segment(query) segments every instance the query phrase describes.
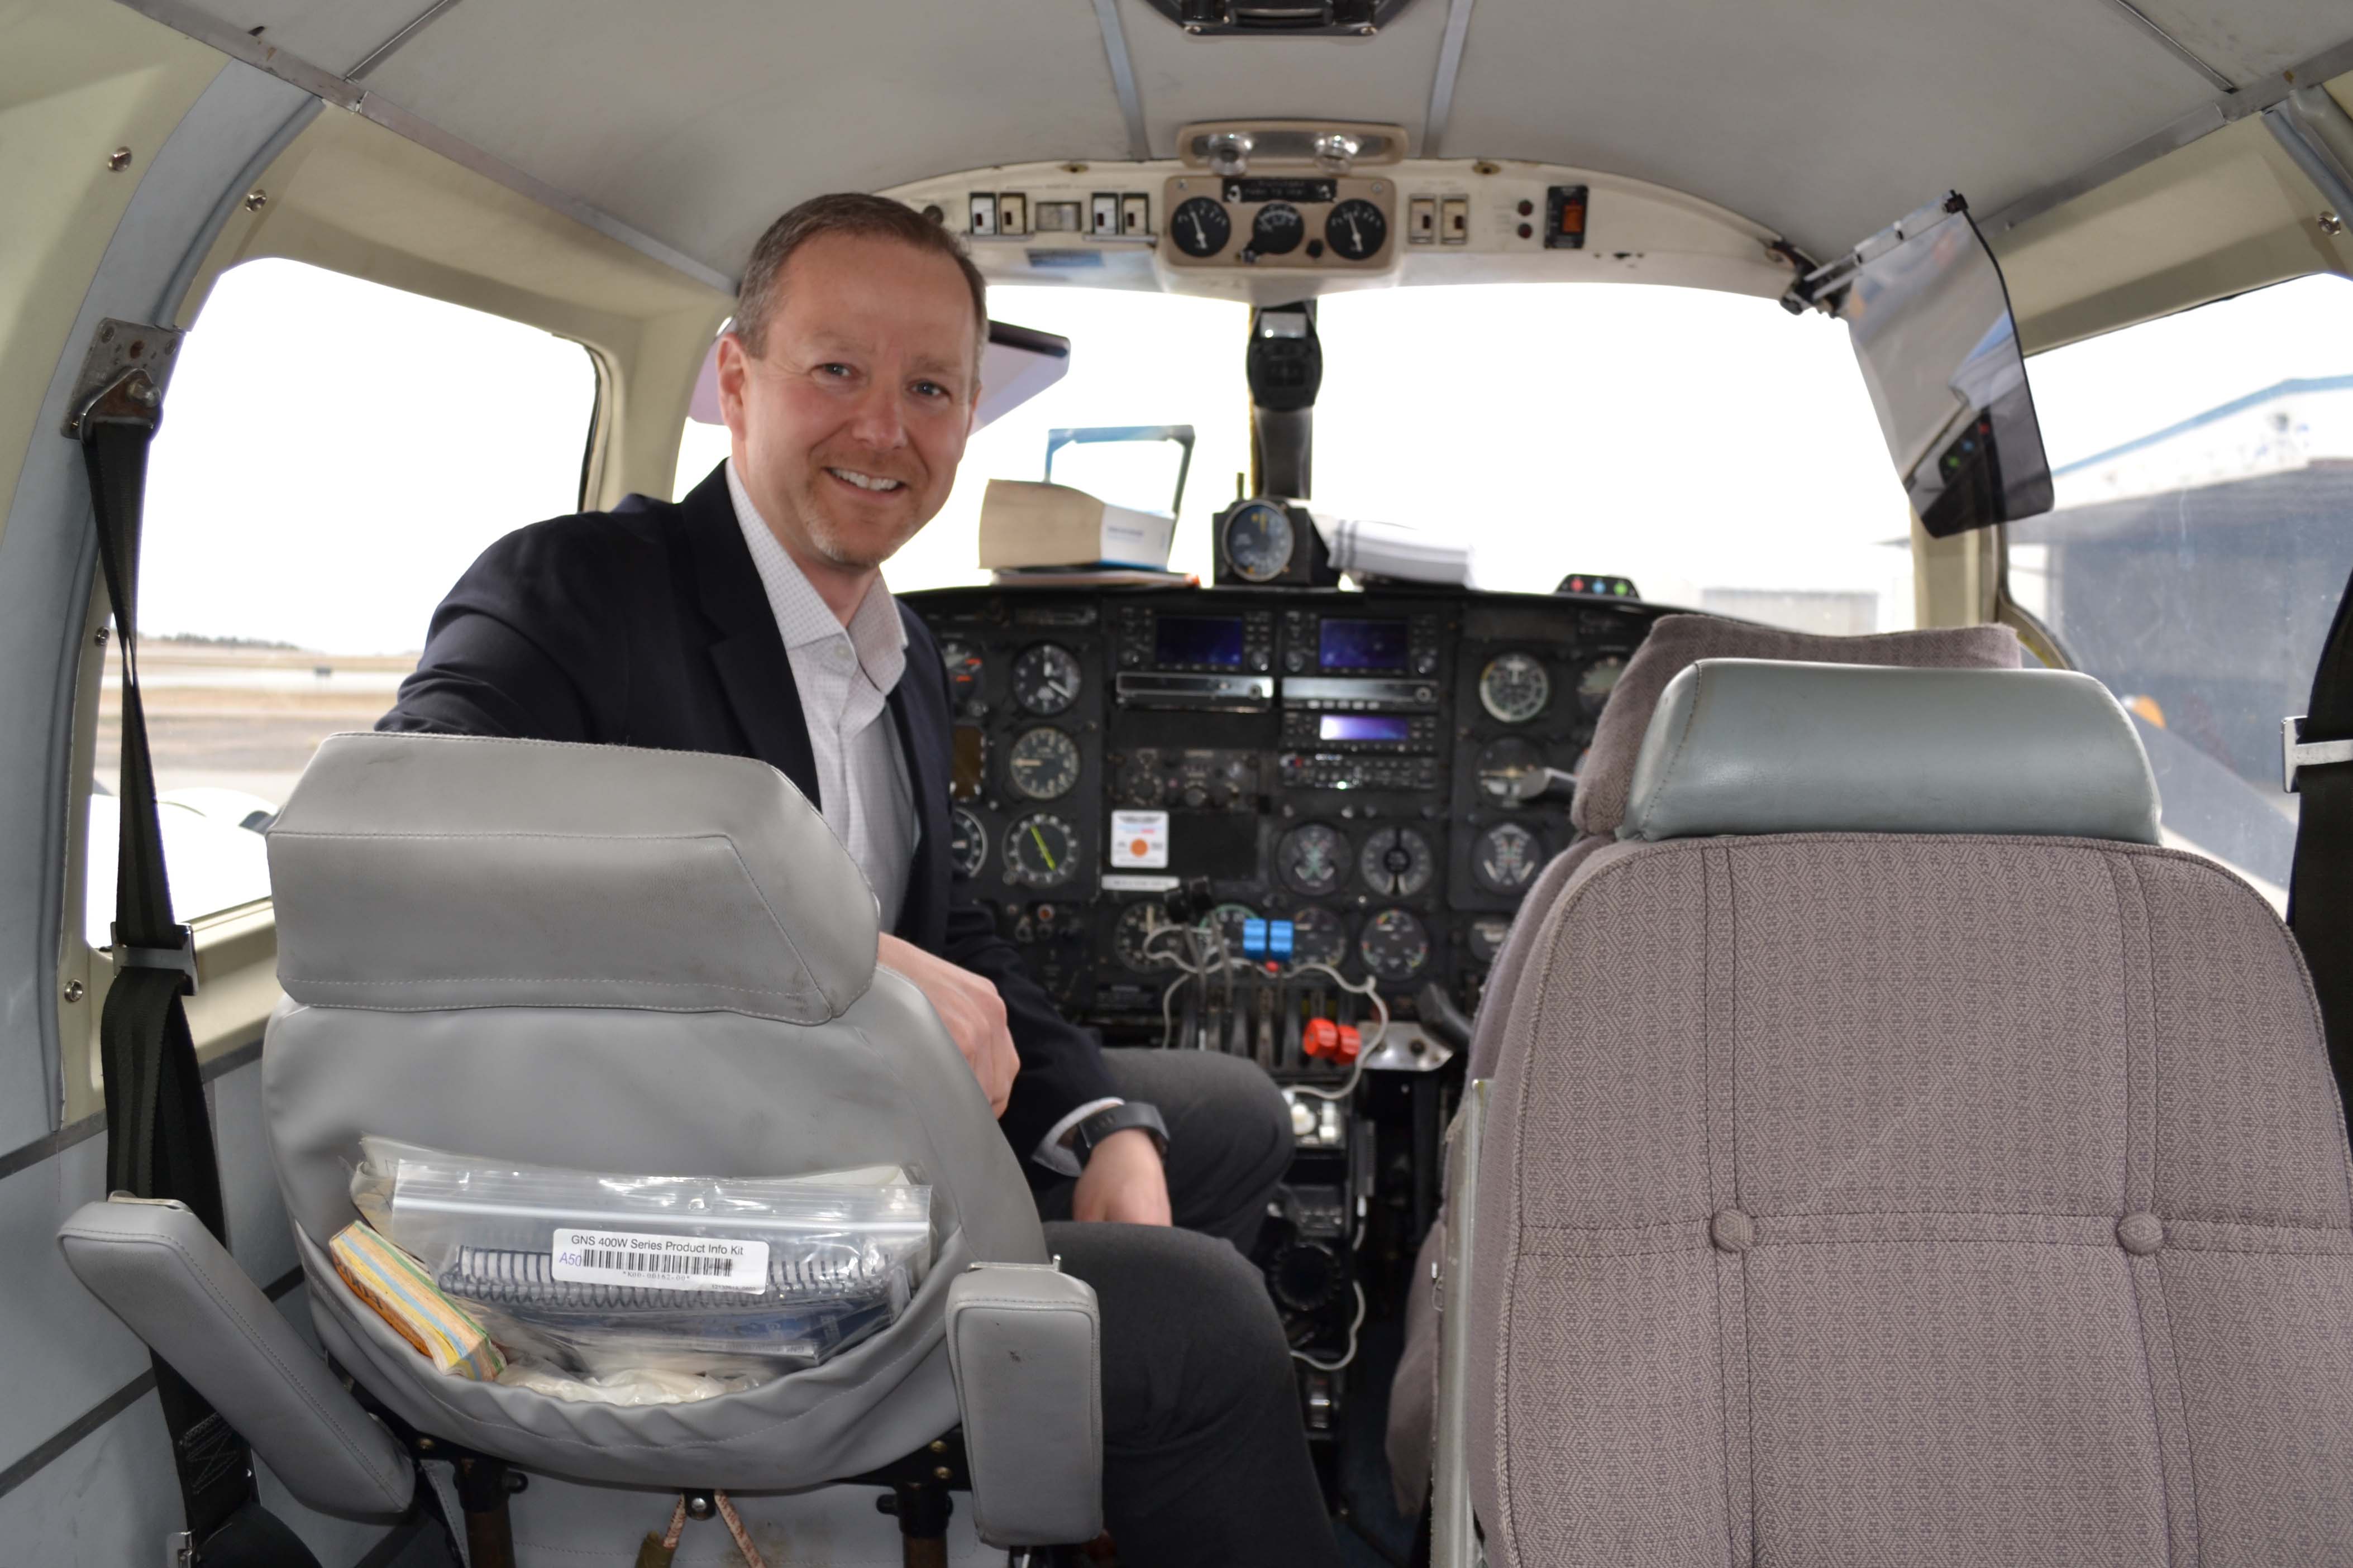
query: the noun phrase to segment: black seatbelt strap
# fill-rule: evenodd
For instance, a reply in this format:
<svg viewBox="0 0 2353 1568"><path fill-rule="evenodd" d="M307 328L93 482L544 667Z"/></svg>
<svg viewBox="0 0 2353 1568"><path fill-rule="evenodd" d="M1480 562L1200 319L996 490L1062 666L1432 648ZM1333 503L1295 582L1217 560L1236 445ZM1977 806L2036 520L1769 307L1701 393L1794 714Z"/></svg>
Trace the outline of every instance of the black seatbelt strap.
<svg viewBox="0 0 2353 1568"><path fill-rule="evenodd" d="M2341 1093L2353 1089L2353 582L2348 582L2319 661L2306 715L2284 721L2284 784L2301 796L2299 825L2292 873L2288 921L2304 952L2321 1007L2330 1056Z"/></svg>
<svg viewBox="0 0 2353 1568"><path fill-rule="evenodd" d="M160 420L163 384L181 334L111 320L102 323L82 384L100 384L79 398L68 431L81 442L94 510L100 561L122 658L117 902L111 943L117 969L100 1017L110 1191L180 1201L226 1243L224 1210L212 1130L182 997L195 988L193 933L174 920L137 668L135 579L149 445ZM188 1530L185 1562L219 1568L317 1568L299 1539L260 1508L248 1445L167 1363L153 1358L159 1399L172 1442Z"/></svg>

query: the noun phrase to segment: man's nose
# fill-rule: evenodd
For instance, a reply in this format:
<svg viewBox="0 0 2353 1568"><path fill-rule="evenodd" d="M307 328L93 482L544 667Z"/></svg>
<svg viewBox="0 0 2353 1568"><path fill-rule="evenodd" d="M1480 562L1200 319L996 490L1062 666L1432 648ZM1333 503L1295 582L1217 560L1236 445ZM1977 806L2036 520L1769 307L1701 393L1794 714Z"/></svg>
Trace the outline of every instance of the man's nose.
<svg viewBox="0 0 2353 1568"><path fill-rule="evenodd" d="M879 449L895 448L906 445L907 429L897 385L880 381L867 389L860 398L849 424L849 433L863 445Z"/></svg>

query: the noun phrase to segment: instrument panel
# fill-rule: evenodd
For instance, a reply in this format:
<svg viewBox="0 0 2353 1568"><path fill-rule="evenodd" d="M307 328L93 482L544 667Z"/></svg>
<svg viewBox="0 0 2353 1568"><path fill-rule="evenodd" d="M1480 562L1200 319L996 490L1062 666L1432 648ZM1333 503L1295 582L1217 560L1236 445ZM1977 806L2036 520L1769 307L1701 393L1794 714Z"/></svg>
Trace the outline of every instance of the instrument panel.
<svg viewBox="0 0 2353 1568"><path fill-rule="evenodd" d="M1434 979L1469 1013L1514 912L1544 864L1569 842L1568 785L1610 687L1661 609L1642 605L1446 590L991 588L908 594L938 638L955 710L953 864L1069 1016L1102 1028L1109 1044L1185 1043L1252 1056L1280 1076L1308 1079L1335 1069L1316 1053L1317 1021L1369 1022L1361 990L1377 989L1398 1022L1413 1020L1415 994ZM1263 978L1270 958L1291 967L1288 984Z"/></svg>

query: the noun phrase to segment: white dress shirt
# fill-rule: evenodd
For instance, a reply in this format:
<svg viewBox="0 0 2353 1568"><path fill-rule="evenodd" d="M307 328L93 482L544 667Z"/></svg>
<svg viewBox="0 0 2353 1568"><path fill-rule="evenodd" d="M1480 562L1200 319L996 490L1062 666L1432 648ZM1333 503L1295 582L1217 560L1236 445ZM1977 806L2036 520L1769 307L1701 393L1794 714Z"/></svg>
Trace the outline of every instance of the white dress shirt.
<svg viewBox="0 0 2353 1568"><path fill-rule="evenodd" d="M893 596L879 575L845 627L775 537L740 480L731 458L724 466L734 512L785 645L811 742L822 816L865 877L875 897L881 930L895 928L921 832L908 766L888 709L888 697L904 673L907 635ZM1081 1166L1063 1141L1081 1120L1124 1101L1109 1098L1082 1105L1056 1122L1031 1157L1063 1174L1078 1175Z"/></svg>

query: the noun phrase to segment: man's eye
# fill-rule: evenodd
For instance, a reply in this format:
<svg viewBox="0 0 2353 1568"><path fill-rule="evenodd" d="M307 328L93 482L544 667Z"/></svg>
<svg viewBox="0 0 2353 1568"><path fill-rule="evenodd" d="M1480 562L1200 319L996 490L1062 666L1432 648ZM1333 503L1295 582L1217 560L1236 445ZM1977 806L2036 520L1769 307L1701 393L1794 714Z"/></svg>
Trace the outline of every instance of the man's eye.
<svg viewBox="0 0 2353 1568"><path fill-rule="evenodd" d="M944 398L950 395L946 388L934 382L927 381L919 381L913 384L913 389L919 395L928 398Z"/></svg>
<svg viewBox="0 0 2353 1568"><path fill-rule="evenodd" d="M835 378L846 377L853 374L850 366L836 362L828 362L817 366L819 375Z"/></svg>

